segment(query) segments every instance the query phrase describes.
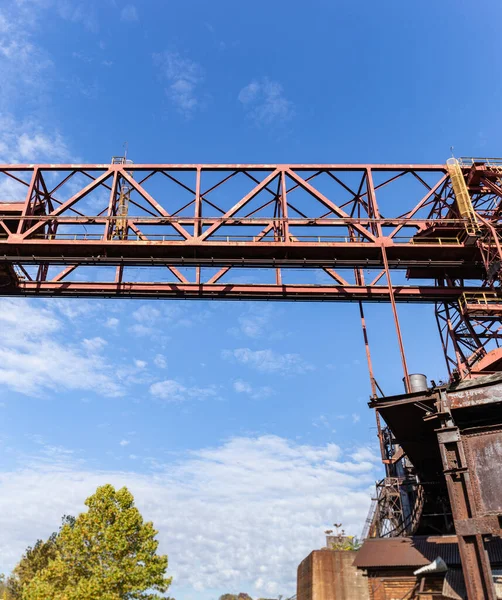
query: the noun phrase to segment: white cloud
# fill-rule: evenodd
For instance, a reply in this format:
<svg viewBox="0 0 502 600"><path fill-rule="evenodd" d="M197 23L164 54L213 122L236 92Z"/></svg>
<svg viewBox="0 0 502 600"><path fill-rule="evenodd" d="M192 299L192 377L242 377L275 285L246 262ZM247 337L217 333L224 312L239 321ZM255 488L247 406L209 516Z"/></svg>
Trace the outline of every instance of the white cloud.
<svg viewBox="0 0 502 600"><path fill-rule="evenodd" d="M201 67L195 62L188 58L181 56L178 52L165 52L153 55L154 63L160 70L160 74L168 83L166 90L166 94L178 111L183 114L186 118L190 118L193 114L201 106L199 89L203 79L203 72Z"/></svg>
<svg viewBox="0 0 502 600"><path fill-rule="evenodd" d="M26 97L36 97L38 109L44 107L53 92L52 87L56 80L56 69L50 54L39 41L41 38L40 33L45 27L44 20L49 19L57 23L57 18L80 24L92 31L97 31L99 23L96 13L96 6L103 4L82 0L18 0L4 3L0 8L0 79L2 83L2 93L0 97L0 108L2 113L17 111L19 98L24 101ZM45 140L37 140L37 145L45 146ZM58 78L58 93L61 92L61 78Z"/></svg>
<svg viewBox="0 0 502 600"><path fill-rule="evenodd" d="M119 445L123 447L124 447L130 444L130 441L125 439L124 439L119 442Z"/></svg>
<svg viewBox="0 0 502 600"><path fill-rule="evenodd" d="M142 304L139 309L135 310L132 314L134 319L141 323L154 324L161 315L160 311L152 306L147 304Z"/></svg>
<svg viewBox="0 0 502 600"><path fill-rule="evenodd" d="M265 398L270 396L273 394L273 390L269 387L265 386L257 388L253 387L250 383L240 379L233 382L233 388L237 393L249 395L251 398L256 399Z"/></svg>
<svg viewBox="0 0 502 600"><path fill-rule="evenodd" d="M353 460L356 462L380 462L380 458L368 447L359 447L352 453Z"/></svg>
<svg viewBox="0 0 502 600"><path fill-rule="evenodd" d="M151 335L155 333L155 329L153 327L149 327L139 323L137 323L129 327L129 331L138 336L147 336Z"/></svg>
<svg viewBox="0 0 502 600"><path fill-rule="evenodd" d="M103 350L107 346L107 341L100 337L96 337L89 339L84 339L82 344L87 351L91 353L97 353Z"/></svg>
<svg viewBox="0 0 502 600"><path fill-rule="evenodd" d="M116 329L119 324L120 320L114 317L109 317L105 323L105 326L111 329Z"/></svg>
<svg viewBox="0 0 502 600"><path fill-rule="evenodd" d="M157 304L158 308L149 303L145 303L131 314L136 322L127 329L138 336L153 336L157 338L161 335L165 342L166 336L161 333L166 330L168 325L170 328L179 327L189 327L193 325L194 321L200 321L204 319L209 311L199 311L187 309L178 305L165 305Z"/></svg>
<svg viewBox="0 0 502 600"><path fill-rule="evenodd" d="M230 328L230 333L239 335L240 334L255 339L266 336L267 337L271 337L270 335L266 335L269 329L272 315L272 308L269 306L261 304L260 306L252 305L248 308L238 317L238 328Z"/></svg>
<svg viewBox="0 0 502 600"><path fill-rule="evenodd" d="M102 345L103 340L96 338L84 342L85 353L78 345L69 344L64 337L57 339L63 324L54 311L44 308L35 308L35 304L25 300L0 299L0 383L14 391L33 396L39 396L51 391L80 390L92 390L104 396L117 396L122 394L123 390L109 374L110 367L101 355L95 354L96 348Z"/></svg>
<svg viewBox="0 0 502 600"><path fill-rule="evenodd" d="M332 428L331 424L326 416L327 415L320 415L320 416L314 419L313 418L312 424L314 427L331 429Z"/></svg>
<svg viewBox="0 0 502 600"><path fill-rule="evenodd" d="M157 330L154 326L162 314L159 310L148 304L144 304L132 313L133 318L138 322L129 327L129 331L138 336L146 336L155 334Z"/></svg>
<svg viewBox="0 0 502 600"><path fill-rule="evenodd" d="M242 380L236 380L234 383L233 387L236 392L241 393L251 394L253 389L251 385L249 383Z"/></svg>
<svg viewBox="0 0 502 600"><path fill-rule="evenodd" d="M55 131L48 132L31 120L18 121L11 116L2 116L0 120L0 162L9 163L22 163L65 162L72 157L65 141L59 132Z"/></svg>
<svg viewBox="0 0 502 600"><path fill-rule="evenodd" d="M121 14L121 20L131 22L137 21L138 20L138 16L136 6L132 5L133 4L128 4L122 9Z"/></svg>
<svg viewBox="0 0 502 600"><path fill-rule="evenodd" d="M167 361L164 355L160 354L157 354L154 359L154 364L159 368L166 368L167 366Z"/></svg>
<svg viewBox="0 0 502 600"><path fill-rule="evenodd" d="M244 589L253 595L261 596L260 590L267 589L290 596L294 592L297 565L311 550L324 545L323 530L334 522L342 522L348 533L359 534L366 517L376 472L372 463L363 459L361 463L335 444L319 446L300 445L276 436L234 438L219 446L192 451L175 464L159 465L152 474L90 470L70 457L57 461L45 456L43 460L22 464L20 470L0 473L0 529L2 533L0 563L7 572L28 545L56 530L63 514L75 514L84 509L83 501L99 485L106 483L129 487L146 519L151 520L159 531L160 551L169 553L169 572L174 576L173 595L188 595L194 591ZM138 459L137 455L130 455L131 460Z"/></svg>
<svg viewBox="0 0 502 600"><path fill-rule="evenodd" d="M150 387L150 393L156 398L168 402L182 402L193 399L198 400L210 397L217 397L217 392L213 385L203 388L195 386L187 386L175 380L165 380L152 384Z"/></svg>
<svg viewBox="0 0 502 600"><path fill-rule="evenodd" d="M253 81L240 90L238 97L246 113L257 125L264 126L283 123L291 119L294 115L294 104L285 97L282 86L277 82L265 77L261 79Z"/></svg>
<svg viewBox="0 0 502 600"><path fill-rule="evenodd" d="M269 373L292 374L301 374L314 369L314 367L303 360L300 355L291 353L280 354L270 349L258 350L254 351L249 348L241 348L232 350L224 350L222 353L223 358L230 360L234 360L240 363L251 367L259 371Z"/></svg>
<svg viewBox="0 0 502 600"><path fill-rule="evenodd" d="M76 23L81 23L85 28L94 33L96 33L99 29L99 22L94 5L87 0L80 1L76 0L54 0L51 2L47 2L46 5L49 6L53 5L56 9L59 16L65 20ZM96 5L99 6L100 2Z"/></svg>
<svg viewBox="0 0 502 600"><path fill-rule="evenodd" d="M352 413L352 417L353 423L358 423L360 420L360 415L357 413Z"/></svg>
<svg viewBox="0 0 502 600"><path fill-rule="evenodd" d="M38 10L18 2L5 3L0 10L0 75L2 82L2 93L0 99L0 107L11 109L11 104L28 90L37 90L44 89L52 62L46 51L35 43L33 35L38 25Z"/></svg>
<svg viewBox="0 0 502 600"><path fill-rule="evenodd" d="M139 369L143 369L147 366L147 362L143 360L136 359L134 362L135 366Z"/></svg>

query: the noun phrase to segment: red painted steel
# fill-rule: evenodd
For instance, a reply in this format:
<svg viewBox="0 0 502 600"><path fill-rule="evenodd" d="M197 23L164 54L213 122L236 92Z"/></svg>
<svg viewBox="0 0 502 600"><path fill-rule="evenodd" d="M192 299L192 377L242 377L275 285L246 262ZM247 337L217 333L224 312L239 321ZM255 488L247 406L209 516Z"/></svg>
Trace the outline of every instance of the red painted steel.
<svg viewBox="0 0 502 600"><path fill-rule="evenodd" d="M474 372L472 359L487 356L480 319L461 313L458 302L464 293L475 294L490 288L498 294L502 256L499 221L501 193L499 166L487 160L476 160L462 167L479 223L479 236L469 235L458 209L445 165L393 164L389 165L273 164L150 164L0 165L0 293L15 295L302 300L337 301L388 301L392 304L398 340L400 336L396 302L435 302L449 364L459 369L463 377ZM130 189L127 215L119 205L120 189ZM499 340L492 309L490 332L490 340ZM458 351L466 339L465 328L469 331L468 351ZM406 358L400 341L404 373L407 377ZM119 218L121 235L116 235Z"/></svg>

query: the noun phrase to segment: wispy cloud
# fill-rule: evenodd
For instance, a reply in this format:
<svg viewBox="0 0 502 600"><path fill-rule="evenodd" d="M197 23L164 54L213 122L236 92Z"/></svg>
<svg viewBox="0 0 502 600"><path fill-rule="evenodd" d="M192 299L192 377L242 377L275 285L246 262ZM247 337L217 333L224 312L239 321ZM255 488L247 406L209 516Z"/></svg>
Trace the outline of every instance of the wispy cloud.
<svg viewBox="0 0 502 600"><path fill-rule="evenodd" d="M100 352L106 342L100 338L87 339L80 345L68 343L63 336L60 341L58 334L63 329L63 324L54 311L47 309L35 309L31 303L22 300L0 299L0 383L10 389L31 396L41 396L49 392L75 390L91 390L101 395L115 397L124 393L121 385L117 383L110 374L111 368Z"/></svg>
<svg viewBox="0 0 502 600"><path fill-rule="evenodd" d="M100 337L96 337L92 338L83 340L82 344L85 349L86 350L91 353L96 353L101 351L107 346L107 341Z"/></svg>
<svg viewBox="0 0 502 600"><path fill-rule="evenodd" d="M95 33L99 30L100 23L96 7L100 7L101 3L95 3L88 0L53 0L43 3L46 7L51 7L55 8L57 13L62 19L75 23L81 24L88 30Z"/></svg>
<svg viewBox="0 0 502 600"><path fill-rule="evenodd" d="M118 318L114 317L110 317L106 320L105 325L106 327L112 329L116 329L118 326L120 322Z"/></svg>
<svg viewBox="0 0 502 600"><path fill-rule="evenodd" d="M177 110L187 118L192 117L196 110L200 109L201 103L201 95L200 86L203 81L203 71L199 64L190 59L176 52L167 52L159 53L153 55L154 64L159 68L162 79L167 80L168 86L165 91L168 97Z"/></svg>
<svg viewBox="0 0 502 600"><path fill-rule="evenodd" d="M275 124L281 124L291 119L294 115L294 106L292 102L285 97L283 88L281 84L266 77L261 79L252 81L239 92L238 98L244 109L247 116L260 126L269 126Z"/></svg>
<svg viewBox="0 0 502 600"><path fill-rule="evenodd" d="M130 331L139 336L159 336L159 331L161 331L168 325L171 327L189 327L193 324L194 320L203 320L205 317L204 313L189 311L182 307L175 305L158 305L160 309L150 304L143 304L137 310L132 313L135 323L129 327Z"/></svg>
<svg viewBox="0 0 502 600"><path fill-rule="evenodd" d="M155 357L153 363L154 361L155 366L156 366L163 369L167 367L167 361L164 355L163 355L159 353Z"/></svg>
<svg viewBox="0 0 502 600"><path fill-rule="evenodd" d="M11 116L5 115L0 118L0 162L8 163L25 162L41 162L45 160L56 162L57 161L63 162L69 159L71 155L66 142L60 133L56 131L48 132L40 125L30 120L20 121Z"/></svg>
<svg viewBox="0 0 502 600"><path fill-rule="evenodd" d="M254 339L259 338L265 335L271 320L272 310L270 306L265 306L261 305L258 307L252 305L241 313L237 319L238 323L238 327L233 327L228 331L235 335L242 335Z"/></svg>
<svg viewBox="0 0 502 600"><path fill-rule="evenodd" d="M189 597L196 590L235 589L245 586L253 596L277 597L277 593L294 594L296 566L313 549L323 543L322 530L336 521L341 521L348 532L358 534L366 517L376 472L372 454L367 451L356 456L335 444L301 445L277 436L256 437L236 437L214 447L191 450L174 463L157 465L154 472L98 471L77 463L72 455L57 451L58 459L52 458L50 449L38 460L32 459L19 470L0 473L0 528L2 535L0 562L6 569L13 566L28 545L57 529L62 514L75 514L84 509L83 500L104 483L129 487L146 519L152 520L159 531L160 551L169 553L169 569L174 578L173 594ZM138 462L143 459L136 453L131 455Z"/></svg>
<svg viewBox="0 0 502 600"><path fill-rule="evenodd" d="M99 12L105 3L92 0L18 0L4 3L0 8L0 79L2 83L2 92L0 96L0 107L4 112L16 109L15 103L19 98L23 100L36 94L37 106L43 105L50 97L49 91L54 83L56 72L52 55L40 40L39 32L43 29L43 21L46 17L57 22L58 18L73 23L78 24L95 33L99 28ZM83 60L90 60L81 53L75 52L74 56Z"/></svg>
<svg viewBox="0 0 502 600"><path fill-rule="evenodd" d="M239 379L234 381L233 386L234 389L237 393L247 395L254 399L260 399L270 397L274 393L272 389L268 386L256 387L252 386L249 382Z"/></svg>
<svg viewBox="0 0 502 600"><path fill-rule="evenodd" d="M292 374L301 374L313 370L313 366L304 361L300 355L291 353L281 354L270 349L256 350L254 351L249 348L240 348L232 350L224 350L222 353L223 358L234 361L253 368L259 371L267 373Z"/></svg>
<svg viewBox="0 0 502 600"><path fill-rule="evenodd" d="M0 10L0 75L2 83L2 93L0 99L1 106L10 110L14 101L28 90L41 89L46 85L47 73L53 63L48 53L40 45L35 42L34 34L38 25L39 9L21 2L5 3ZM44 72L44 77L39 76Z"/></svg>
<svg viewBox="0 0 502 600"><path fill-rule="evenodd" d="M135 5L129 4L128 3L121 11L121 20L131 22L137 21L139 17L138 16L137 10Z"/></svg>
<svg viewBox="0 0 502 600"><path fill-rule="evenodd" d="M175 380L165 380L152 384L150 387L150 393L156 398L163 401L177 403L184 402L188 400L198 400L217 396L217 392L214 386L209 386L204 388L196 386L187 386Z"/></svg>
<svg viewBox="0 0 502 600"><path fill-rule="evenodd" d="M321 428L331 429L334 433L334 431L330 422L327 416L322 414L317 417L317 418L313 419L312 424L314 427Z"/></svg>

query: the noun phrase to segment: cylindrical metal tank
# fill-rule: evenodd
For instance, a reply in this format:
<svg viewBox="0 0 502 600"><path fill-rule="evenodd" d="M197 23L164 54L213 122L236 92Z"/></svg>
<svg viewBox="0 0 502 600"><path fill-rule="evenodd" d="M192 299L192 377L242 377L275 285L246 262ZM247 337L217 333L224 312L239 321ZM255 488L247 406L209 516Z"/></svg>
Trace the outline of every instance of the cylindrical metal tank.
<svg viewBox="0 0 502 600"><path fill-rule="evenodd" d="M427 377L423 374L409 374L410 393L423 392L427 391L428 387L427 381ZM403 382L405 385L405 378L403 378ZM406 391L406 384L405 389Z"/></svg>

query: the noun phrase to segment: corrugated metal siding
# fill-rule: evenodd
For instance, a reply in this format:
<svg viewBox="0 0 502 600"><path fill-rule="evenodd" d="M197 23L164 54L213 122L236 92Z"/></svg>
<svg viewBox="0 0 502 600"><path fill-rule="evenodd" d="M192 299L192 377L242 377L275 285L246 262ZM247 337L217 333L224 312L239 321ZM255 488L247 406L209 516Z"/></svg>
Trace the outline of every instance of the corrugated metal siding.
<svg viewBox="0 0 502 600"><path fill-rule="evenodd" d="M462 571L459 569L451 569L446 572L443 587L443 596L449 599L456 600L465 600L466 596L466 592L464 579Z"/></svg>
<svg viewBox="0 0 502 600"><path fill-rule="evenodd" d="M395 538L369 539L364 542L355 559L354 564L357 568L382 567L419 567L430 563L439 556L450 566L455 567L461 566L459 551L455 536L417 536L410 538ZM502 539L496 539L487 543L490 562L495 565L502 565Z"/></svg>

